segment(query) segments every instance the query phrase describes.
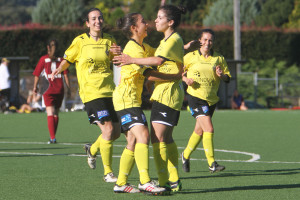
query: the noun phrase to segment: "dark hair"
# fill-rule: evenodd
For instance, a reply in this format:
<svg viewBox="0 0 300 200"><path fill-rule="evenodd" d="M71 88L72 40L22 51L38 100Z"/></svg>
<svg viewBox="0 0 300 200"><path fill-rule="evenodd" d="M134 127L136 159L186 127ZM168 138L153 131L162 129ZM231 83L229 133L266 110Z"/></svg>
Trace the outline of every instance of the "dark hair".
<svg viewBox="0 0 300 200"><path fill-rule="evenodd" d="M52 38L47 41L47 46L50 46L50 43L53 41L56 47L58 46L58 41L54 38Z"/></svg>
<svg viewBox="0 0 300 200"><path fill-rule="evenodd" d="M198 35L198 39L201 39L203 35L203 33L209 33L213 36L213 40L215 40L215 34L213 30L211 29L202 29L200 32L199 37Z"/></svg>
<svg viewBox="0 0 300 200"><path fill-rule="evenodd" d="M172 20L174 21L174 25L173 23L172 27L174 29L179 26L181 19L181 14L185 14L186 12L186 8L182 6L166 5L164 5L160 7L159 10L164 10L165 13L168 20L168 21Z"/></svg>
<svg viewBox="0 0 300 200"><path fill-rule="evenodd" d="M116 25L123 33L128 39L132 36L131 27L133 25L135 26L137 22L138 18L137 16L141 14L138 13L130 13L124 16L125 17L120 18L116 21Z"/></svg>
<svg viewBox="0 0 300 200"><path fill-rule="evenodd" d="M90 8L87 12L85 16L84 21L87 21L88 23L89 19L89 13L93 11L99 11L103 19L103 15L100 9L96 8Z"/></svg>

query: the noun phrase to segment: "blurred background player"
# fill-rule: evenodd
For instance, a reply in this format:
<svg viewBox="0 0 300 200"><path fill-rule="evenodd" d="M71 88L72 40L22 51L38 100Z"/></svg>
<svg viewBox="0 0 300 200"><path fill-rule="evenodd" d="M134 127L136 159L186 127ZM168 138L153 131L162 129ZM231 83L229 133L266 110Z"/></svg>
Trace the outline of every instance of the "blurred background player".
<svg viewBox="0 0 300 200"><path fill-rule="evenodd" d="M52 144L56 143L56 134L59 121L59 110L62 104L64 96L64 88L63 77L69 92L70 91L70 87L68 75L68 71L64 71L63 73L56 74L55 78L51 80L50 78L53 71L55 71L60 64L63 59L57 56L57 44L58 46L57 40L51 38L47 44L47 50L48 54L41 57L33 73L34 79L33 91L37 96L38 92L38 84L40 79L40 75L48 81L49 86L43 94L43 100L46 107L48 127L50 138L48 144Z"/></svg>
<svg viewBox="0 0 300 200"><path fill-rule="evenodd" d="M221 80L227 83L229 82L231 76L226 62L223 56L216 52L212 49L215 37L214 32L209 29L205 29L200 32L199 41L202 46L198 49L185 55L184 60L185 69L187 72L187 77L183 76L183 81L185 81L188 86L187 91L187 98L191 114L196 119L195 128L184 151L181 155L183 165L183 169L186 173L190 171L190 164L189 159L191 154L195 150L203 137L203 146L208 163L210 172L215 172L224 170L225 166L218 165L214 158L214 152L213 139L214 131L211 118L212 118L216 105L219 100L217 94Z"/></svg>
<svg viewBox="0 0 300 200"><path fill-rule="evenodd" d="M243 97L241 94L239 94L238 90L235 90L233 95L231 99L231 105L232 109L241 110L248 110L248 108L245 104Z"/></svg>
<svg viewBox="0 0 300 200"><path fill-rule="evenodd" d="M1 60L0 71L0 95L1 109L3 112L8 110L8 109L10 105L10 96L11 82L10 75L8 67L10 61L6 58L2 58Z"/></svg>
<svg viewBox="0 0 300 200"><path fill-rule="evenodd" d="M84 147L88 156L88 164L90 168L95 169L96 167L96 155L99 150L100 149L104 170L104 182L117 182L117 177L113 174L112 167L112 161L113 141L120 136L120 126L117 115L113 107L112 96L115 85L113 81L113 72L111 69L110 62L114 55L114 53L120 53L121 49L117 46L113 45L117 41L110 35L102 32L104 20L102 12L96 8L91 8L87 13L85 23L88 28L89 33L84 33L76 37L65 52L64 59L58 68L52 74L52 79L70 66L71 63L75 63L79 89L79 94L87 112L90 124L94 124L98 126L102 133L93 144L86 144Z"/></svg>
<svg viewBox="0 0 300 200"><path fill-rule="evenodd" d="M31 90L29 90L27 99L26 103L22 104L17 112L20 113L30 113L35 111L37 112L42 111L42 104L41 100L42 98L40 94L39 93L35 93Z"/></svg>

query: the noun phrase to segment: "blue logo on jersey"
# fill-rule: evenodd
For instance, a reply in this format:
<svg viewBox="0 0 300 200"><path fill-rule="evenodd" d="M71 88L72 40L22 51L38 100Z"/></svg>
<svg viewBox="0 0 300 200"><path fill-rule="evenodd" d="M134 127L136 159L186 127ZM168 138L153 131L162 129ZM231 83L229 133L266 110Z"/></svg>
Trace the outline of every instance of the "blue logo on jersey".
<svg viewBox="0 0 300 200"><path fill-rule="evenodd" d="M123 115L121 118L121 125L123 125L132 121L131 116L130 114L125 114L127 115Z"/></svg>
<svg viewBox="0 0 300 200"><path fill-rule="evenodd" d="M108 110L101 110L103 111L98 111L98 113L97 111L98 119L102 119L101 118L109 116L109 114Z"/></svg>
<svg viewBox="0 0 300 200"><path fill-rule="evenodd" d="M208 106L202 106L202 109L204 113L207 113L209 110Z"/></svg>
<svg viewBox="0 0 300 200"><path fill-rule="evenodd" d="M194 110L190 107L189 106L191 115L194 115Z"/></svg>
<svg viewBox="0 0 300 200"><path fill-rule="evenodd" d="M142 114L142 118L143 122L146 122L146 118L144 114Z"/></svg>

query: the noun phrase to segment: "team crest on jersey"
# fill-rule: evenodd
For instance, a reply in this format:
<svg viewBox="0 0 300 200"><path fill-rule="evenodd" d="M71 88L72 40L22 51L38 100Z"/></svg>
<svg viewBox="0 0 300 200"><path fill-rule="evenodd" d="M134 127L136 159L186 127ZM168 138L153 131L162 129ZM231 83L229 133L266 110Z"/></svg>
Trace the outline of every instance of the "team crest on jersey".
<svg viewBox="0 0 300 200"><path fill-rule="evenodd" d="M101 118L109 116L109 114L108 110L101 110L103 111L98 111L98 113L97 111L98 119L102 119Z"/></svg>
<svg viewBox="0 0 300 200"><path fill-rule="evenodd" d="M127 124L128 123L132 121L131 115L130 114L126 114L126 115L121 116L121 125Z"/></svg>
<svg viewBox="0 0 300 200"><path fill-rule="evenodd" d="M202 106L202 109L204 113L207 113L209 110L208 106Z"/></svg>

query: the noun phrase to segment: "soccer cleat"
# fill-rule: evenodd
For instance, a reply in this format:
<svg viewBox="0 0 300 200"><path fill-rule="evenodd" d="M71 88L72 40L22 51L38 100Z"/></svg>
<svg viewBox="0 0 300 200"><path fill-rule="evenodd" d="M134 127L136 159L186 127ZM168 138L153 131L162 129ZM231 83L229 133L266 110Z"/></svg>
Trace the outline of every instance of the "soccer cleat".
<svg viewBox="0 0 300 200"><path fill-rule="evenodd" d="M225 166L223 166L219 165L215 160L215 163L214 161L210 167L209 165L209 169L211 173L217 172L225 170Z"/></svg>
<svg viewBox="0 0 300 200"><path fill-rule="evenodd" d="M141 191L135 187L137 186L130 185L128 182L127 184L120 186L116 184L115 184L114 188L114 192L117 193L138 193Z"/></svg>
<svg viewBox="0 0 300 200"><path fill-rule="evenodd" d="M106 182L112 182L110 183L114 182L117 182L117 177L111 172L107 174L103 177L103 180Z"/></svg>
<svg viewBox="0 0 300 200"><path fill-rule="evenodd" d="M84 147L85 150L87 155L88 155L88 159L87 160L88 164L91 169L95 169L96 167L96 156L93 156L90 151L91 145L92 144L85 144Z"/></svg>
<svg viewBox="0 0 300 200"><path fill-rule="evenodd" d="M138 189L142 192L146 194L153 195L165 195L166 189L167 188L161 187L160 187L153 182L154 181L149 181L149 182L144 184L140 184L138 185Z"/></svg>
<svg viewBox="0 0 300 200"><path fill-rule="evenodd" d="M190 160L185 158L184 159L184 154L182 151L181 155L182 165L183 163L182 167L184 172L190 172Z"/></svg>
<svg viewBox="0 0 300 200"><path fill-rule="evenodd" d="M50 139L48 142L48 144L56 144L56 139L54 138L55 139Z"/></svg>
<svg viewBox="0 0 300 200"><path fill-rule="evenodd" d="M170 182L166 184L168 185L164 186L173 192L177 192L182 190L182 184L180 180L179 180L175 182Z"/></svg>

